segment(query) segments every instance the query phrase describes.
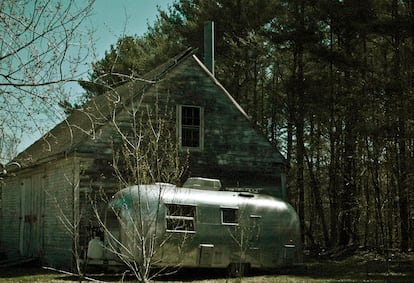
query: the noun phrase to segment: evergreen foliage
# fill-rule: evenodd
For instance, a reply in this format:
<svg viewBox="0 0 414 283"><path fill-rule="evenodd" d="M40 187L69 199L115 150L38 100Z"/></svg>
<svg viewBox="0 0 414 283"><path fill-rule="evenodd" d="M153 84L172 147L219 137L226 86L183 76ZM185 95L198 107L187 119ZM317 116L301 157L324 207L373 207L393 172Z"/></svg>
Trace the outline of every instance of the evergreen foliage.
<svg viewBox="0 0 414 283"><path fill-rule="evenodd" d="M116 46L112 46L103 59L93 65L91 80L112 88L125 80L116 74L139 76L187 46L198 47L202 55L203 38L203 25L206 20L214 20L216 29L216 76L248 113L258 128L285 153L289 164L287 181L291 200L300 214L303 231L303 239L307 247L316 249L355 245L371 246L381 250L398 248L405 252L414 247L414 160L413 156L414 138L414 65L414 2L391 0L369 1L341 0L332 1L288 0L269 1L265 0L177 0L168 11L159 11L159 18L143 37L126 37L119 40ZM99 93L105 89L92 85L83 85L90 93Z"/></svg>

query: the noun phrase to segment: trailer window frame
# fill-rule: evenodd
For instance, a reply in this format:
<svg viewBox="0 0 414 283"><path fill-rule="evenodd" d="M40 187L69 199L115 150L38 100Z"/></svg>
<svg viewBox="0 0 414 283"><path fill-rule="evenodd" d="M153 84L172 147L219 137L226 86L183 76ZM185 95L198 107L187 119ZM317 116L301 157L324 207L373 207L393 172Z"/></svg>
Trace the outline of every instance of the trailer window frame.
<svg viewBox="0 0 414 283"><path fill-rule="evenodd" d="M197 206L195 205L184 204L170 203L165 203L165 227L167 232L184 233L196 233L196 216Z"/></svg>
<svg viewBox="0 0 414 283"><path fill-rule="evenodd" d="M226 225L235 226L239 225L239 208L237 207L222 207L220 208L221 214L221 224Z"/></svg>

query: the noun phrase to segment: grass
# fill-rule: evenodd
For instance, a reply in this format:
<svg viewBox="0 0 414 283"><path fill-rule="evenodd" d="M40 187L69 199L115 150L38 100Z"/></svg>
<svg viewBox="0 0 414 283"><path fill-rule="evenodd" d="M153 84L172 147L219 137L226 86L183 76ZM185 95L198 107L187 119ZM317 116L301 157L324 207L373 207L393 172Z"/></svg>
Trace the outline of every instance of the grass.
<svg viewBox="0 0 414 283"><path fill-rule="evenodd" d="M173 275L153 281L166 283L173 282L228 283L235 283L242 282L246 283L283 282L289 283L310 282L318 283L321 282L330 282L334 283L341 282L351 283L368 282L414 282L414 254L408 255L401 255L392 257L388 260L381 256L368 253L360 253L350 257L339 259L328 259L314 258L306 260L304 266L300 268L272 270L273 271L263 271L253 270L249 276L232 279L226 278L225 270L196 269L184 269ZM79 282L76 277L44 269L34 266L20 266L6 269L0 269L0 283L18 283L31 282L43 283L47 282L62 283L66 283ZM95 274L89 276L105 282L121 282L122 274L113 275ZM130 277L125 277L125 282L134 282L134 278Z"/></svg>

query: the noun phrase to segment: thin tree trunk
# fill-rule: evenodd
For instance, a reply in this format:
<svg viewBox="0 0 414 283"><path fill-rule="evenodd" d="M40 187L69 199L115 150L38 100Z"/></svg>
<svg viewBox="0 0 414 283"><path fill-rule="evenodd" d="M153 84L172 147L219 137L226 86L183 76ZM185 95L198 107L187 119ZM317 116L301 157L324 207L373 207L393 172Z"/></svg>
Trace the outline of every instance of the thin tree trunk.
<svg viewBox="0 0 414 283"><path fill-rule="evenodd" d="M394 75L393 82L396 86L397 108L397 141L398 147L397 151L398 157L398 171L397 184L399 199L399 211L401 230L401 249L404 253L408 251L409 241L409 220L408 197L407 176L406 133L406 123L405 121L406 117L405 104L406 104L404 91L402 87L401 70L401 57L400 53L401 45L401 38L400 31L397 27L394 32L394 69L393 73ZM394 21L399 19L399 0L393 0L392 7L392 14Z"/></svg>
<svg viewBox="0 0 414 283"><path fill-rule="evenodd" d="M382 214L382 203L380 183L379 166L379 156L377 140L374 136L372 139L372 154L370 154L371 150L369 149L368 140L366 142L368 158L373 164L369 167L374 196L374 211L376 227L375 235L376 239L376 245L379 247L385 247L385 236L384 223Z"/></svg>
<svg viewBox="0 0 414 283"><path fill-rule="evenodd" d="M296 31L294 54L293 82L294 96L296 98L297 104L295 114L296 138L296 160L297 164L296 183L298 194L298 212L302 231L305 231L305 197L304 174L304 93L304 84L303 54L304 56L303 43L301 37L304 30L304 5L303 0L297 0L295 3L295 15L298 27ZM301 240L304 242L304 238Z"/></svg>
<svg viewBox="0 0 414 283"><path fill-rule="evenodd" d="M329 235L326 222L325 214L322 202L322 198L320 190L320 186L318 181L314 173L313 164L310 160L305 153L306 159L306 161L308 166L311 183L310 189L313 195L313 199L316 211L316 213L320 220L321 221L323 237L324 237L324 242L325 246L327 246L329 242Z"/></svg>

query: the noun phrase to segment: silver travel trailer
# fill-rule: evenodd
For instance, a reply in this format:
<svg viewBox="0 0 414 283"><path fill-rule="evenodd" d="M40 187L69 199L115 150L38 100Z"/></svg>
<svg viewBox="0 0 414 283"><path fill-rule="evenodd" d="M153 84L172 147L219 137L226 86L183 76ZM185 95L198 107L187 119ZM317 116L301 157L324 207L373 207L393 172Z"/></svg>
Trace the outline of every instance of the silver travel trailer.
<svg viewBox="0 0 414 283"><path fill-rule="evenodd" d="M141 261L144 254L151 256L154 267L178 266L182 267L227 268L231 274L238 274L246 268L271 268L302 264L302 256L298 215L289 204L273 197L245 192L217 191L218 186L211 186L213 190L176 187L170 184L157 183L152 185L143 185L127 187L114 195L109 207L105 222L105 234L103 242L96 238L89 242L88 253L88 264L111 264L128 261Z"/></svg>

